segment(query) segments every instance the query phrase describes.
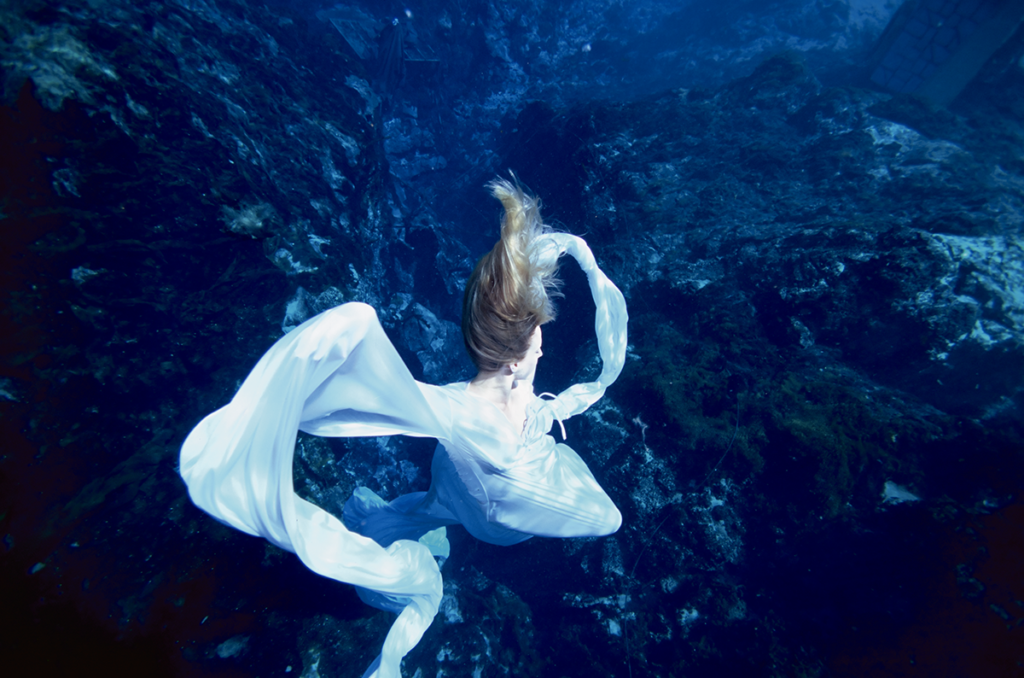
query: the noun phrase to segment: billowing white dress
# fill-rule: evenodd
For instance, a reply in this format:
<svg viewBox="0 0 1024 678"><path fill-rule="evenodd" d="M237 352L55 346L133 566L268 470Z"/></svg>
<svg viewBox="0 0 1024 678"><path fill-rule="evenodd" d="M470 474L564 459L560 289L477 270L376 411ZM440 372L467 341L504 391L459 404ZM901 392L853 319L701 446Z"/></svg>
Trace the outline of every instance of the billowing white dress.
<svg viewBox="0 0 1024 678"><path fill-rule="evenodd" d="M229 404L204 418L187 437L181 450L180 471L194 503L219 521L293 552L315 573L357 586L367 603L399 613L376 660L363 677L399 678L401 658L414 647L436 614L442 595L442 577L429 547L415 540L443 525L461 523L476 537L497 544L512 544L534 535L558 537L595 536L615 532L622 519L579 455L547 434L554 422L581 413L600 398L621 371L625 359L627 314L623 295L598 267L584 240L567 234L546 234L534 243L530 256L550 259L569 252L587 275L597 308L596 329L603 370L597 381L572 386L552 400L533 399L521 434L495 406L467 393L465 383L436 386L416 382L385 335L371 306L349 303L317 315L280 339L260 360ZM298 429L319 436L378 436L398 434L438 438L430 492L407 495L387 505L368 492L357 492L344 511L348 528L337 517L294 494L292 464ZM436 533L423 539L438 552Z"/></svg>

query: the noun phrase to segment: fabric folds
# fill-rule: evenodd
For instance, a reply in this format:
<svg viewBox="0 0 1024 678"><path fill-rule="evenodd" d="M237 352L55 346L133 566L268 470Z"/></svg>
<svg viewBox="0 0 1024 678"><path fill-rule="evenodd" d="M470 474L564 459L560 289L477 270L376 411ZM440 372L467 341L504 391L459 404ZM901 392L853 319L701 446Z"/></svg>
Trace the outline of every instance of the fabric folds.
<svg viewBox="0 0 1024 678"><path fill-rule="evenodd" d="M180 471L194 503L219 521L293 552L314 572L382 594L377 606L401 611L386 639L378 662L364 675L376 678L400 678L400 659L415 646L435 615L442 596L442 579L429 549L414 541L397 541L385 549L370 539L351 532L334 516L294 494L292 464L298 428L356 436L397 434L443 436L445 429L384 333L372 308L363 304L346 304L314 317L278 341L257 364L228 405L203 419L187 438L181 450Z"/></svg>
<svg viewBox="0 0 1024 678"><path fill-rule="evenodd" d="M618 530L622 516L577 453L548 435L553 423L581 413L599 399L621 371L625 359L627 314L622 294L601 270L583 239L565 234L545 234L534 242L530 255L551 262L566 252L576 258L587 275L597 308L596 331L604 370L596 381L572 386L551 400L533 399L524 430L517 432L497 407L468 393L464 382L435 387L415 381L384 332L372 307L354 302L326 311L281 338L260 360L229 404L204 418L187 437L181 450L180 471L194 503L219 521L297 554L304 564L318 574L355 585L366 603L398 613L378 657L363 678L399 678L401 658L415 646L438 610L442 592L441 575L433 555L447 555L443 526L462 523L472 535L494 544L514 544L535 535L561 537L606 535ZM361 487L345 507L345 522L294 494L292 464L298 430L321 436L380 436L397 434L438 438L430 490L403 496L389 503Z"/></svg>

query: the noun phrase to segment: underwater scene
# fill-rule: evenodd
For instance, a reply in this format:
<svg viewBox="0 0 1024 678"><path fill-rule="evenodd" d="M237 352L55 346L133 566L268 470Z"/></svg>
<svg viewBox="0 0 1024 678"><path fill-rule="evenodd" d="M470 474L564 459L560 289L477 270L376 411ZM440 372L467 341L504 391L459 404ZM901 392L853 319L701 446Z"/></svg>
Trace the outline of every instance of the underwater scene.
<svg viewBox="0 0 1024 678"><path fill-rule="evenodd" d="M273 0L3 0L0 4L0 280L0 644L5 675L363 678L579 678L1024 676L1024 0Z"/></svg>

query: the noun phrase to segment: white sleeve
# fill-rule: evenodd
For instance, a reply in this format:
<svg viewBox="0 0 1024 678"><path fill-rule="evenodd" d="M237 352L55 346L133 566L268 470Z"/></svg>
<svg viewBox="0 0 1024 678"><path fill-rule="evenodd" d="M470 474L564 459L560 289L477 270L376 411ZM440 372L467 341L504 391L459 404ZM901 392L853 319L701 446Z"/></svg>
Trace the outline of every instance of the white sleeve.
<svg viewBox="0 0 1024 678"><path fill-rule="evenodd" d="M601 374L596 381L573 385L561 393L553 400L545 401L546 407L541 408L540 416L530 423L541 429L540 433L548 433L552 424L552 419L563 420L583 412L603 396L607 387L617 379L624 365L626 355L628 314L623 294L598 266L591 250L582 238L564 233L549 233L539 238L531 255L540 258L557 258L564 253L573 256L587 276L596 308L595 328L599 351L603 366ZM533 439L537 433L532 431L525 438Z"/></svg>
<svg viewBox="0 0 1024 678"><path fill-rule="evenodd" d="M335 308L313 318L280 339L260 360L229 404L202 420L183 442L179 469L194 503L221 522L252 535L263 537L280 547L293 552L315 573L377 592L390 604L380 606L400 613L386 639L381 654L364 676L378 678L399 678L401 658L414 647L436 614L442 595L441 574L428 549L417 542L401 540L385 549L372 540L349 531L336 517L294 494L292 464L298 428L317 434L354 436L402 434L443 437L447 434L443 411L438 418L430 390L415 382L382 329L371 306L352 303Z"/></svg>

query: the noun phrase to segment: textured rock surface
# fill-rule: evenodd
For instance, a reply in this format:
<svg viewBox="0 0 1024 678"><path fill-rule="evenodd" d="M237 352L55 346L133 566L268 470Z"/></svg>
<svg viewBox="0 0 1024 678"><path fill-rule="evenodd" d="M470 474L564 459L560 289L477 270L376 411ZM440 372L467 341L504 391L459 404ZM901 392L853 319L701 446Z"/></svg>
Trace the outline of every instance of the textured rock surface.
<svg viewBox="0 0 1024 678"><path fill-rule="evenodd" d="M479 187L500 168L514 167L564 229L585 235L631 305L631 355L621 379L597 407L567 424L567 434L624 513L623 530L606 540L534 540L506 549L481 544L454 528L441 614L405 664L405 675L623 676L710 675L1006 675L1020 667L1024 375L1024 170L1019 36L951 110L857 88L857 62L891 10L883 3L717 3L713 9L685 3L465 3L456 9L427 2L408 18L414 39L442 58L441 72L428 81L407 77L387 93L310 3L264 6L218 2L9 4L2 9L3 321L0 571L5 581L3 642L13 665L63 676L100 663L113 675L357 675L376 652L391 619L364 606L349 588L312 575L290 554L220 526L192 506L175 471L178 445L198 418L225 402L260 354L282 333L313 314L353 298L373 304L414 375L437 383L469 375L457 328L462 282L496 230L496 209ZM358 482L388 498L427 486L432 442L406 439L328 440L299 436L296 491L336 512ZM556 390L597 370L585 284L569 265L559 321L547 328L541 390Z"/></svg>
<svg viewBox="0 0 1024 678"><path fill-rule="evenodd" d="M975 606L1002 585L953 584L953 572L978 571L980 553L992 553L987 576L1010 566L1015 548L983 546L1008 540L1020 524L1022 349L1019 321L1021 186L1012 168L1020 163L989 129L936 136L933 128L981 125L988 113L965 106L962 119L943 111L904 111L920 104L856 90L823 87L793 54L767 60L751 75L715 90L679 90L627 105L582 105L558 117L528 109L517 166L530 157L550 174L527 178L543 186L549 176L572 176L560 185L574 187L565 203L596 240L631 301L633 359L613 395L616 409L593 416L596 430L611 425L625 435L605 468L605 480L629 517L622 532L606 541L602 583L609 598L569 600L621 633L621 653L578 658L611 674L622 660L636 673L709 675L721 671L859 674L878 662L888 670L901 653L931 670L958 672L980 664L1012 666L1020 657L1011 647L1020 605L1011 613L988 597L989 613ZM997 651L989 658L972 648L992 632ZM964 653L957 659L927 638L943 638Z"/></svg>

